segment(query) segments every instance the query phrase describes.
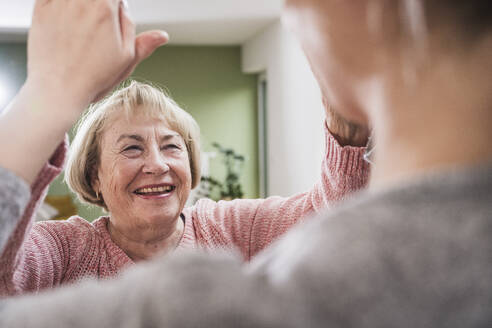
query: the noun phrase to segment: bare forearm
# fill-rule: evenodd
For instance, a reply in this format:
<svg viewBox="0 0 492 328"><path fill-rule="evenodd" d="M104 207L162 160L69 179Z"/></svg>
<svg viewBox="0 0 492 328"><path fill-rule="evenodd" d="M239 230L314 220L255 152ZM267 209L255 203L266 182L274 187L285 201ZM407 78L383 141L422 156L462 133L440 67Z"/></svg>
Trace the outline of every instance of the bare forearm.
<svg viewBox="0 0 492 328"><path fill-rule="evenodd" d="M23 87L0 118L0 138L2 145L2 155L0 159L0 166L9 170L25 180L28 184L32 184L40 170L63 139L65 134L77 120L78 113L82 111L88 102L68 94L61 90L55 95L53 89L40 86L38 82L28 81Z"/></svg>
<svg viewBox="0 0 492 328"><path fill-rule="evenodd" d="M29 183L33 182L39 171L86 106L91 102L102 97L130 74L136 65L168 40L167 34L160 31L150 31L135 35L135 27L121 1L103 0L92 2L82 0L72 1L54 0L52 1L36 1L28 41L28 50L27 81L19 93L4 114L0 116L0 139L2 150L0 165L18 175Z"/></svg>

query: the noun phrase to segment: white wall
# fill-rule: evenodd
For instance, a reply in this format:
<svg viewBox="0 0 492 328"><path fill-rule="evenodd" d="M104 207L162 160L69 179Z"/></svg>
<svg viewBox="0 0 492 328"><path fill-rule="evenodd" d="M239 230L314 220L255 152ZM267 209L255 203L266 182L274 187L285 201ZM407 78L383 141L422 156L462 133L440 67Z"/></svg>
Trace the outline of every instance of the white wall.
<svg viewBox="0 0 492 328"><path fill-rule="evenodd" d="M324 146L323 127L324 115L319 88L299 45L278 20L242 46L242 68L245 73L255 73L266 72L268 84L267 142L268 183L269 195L277 195L286 196L307 190L320 178L320 169Z"/></svg>

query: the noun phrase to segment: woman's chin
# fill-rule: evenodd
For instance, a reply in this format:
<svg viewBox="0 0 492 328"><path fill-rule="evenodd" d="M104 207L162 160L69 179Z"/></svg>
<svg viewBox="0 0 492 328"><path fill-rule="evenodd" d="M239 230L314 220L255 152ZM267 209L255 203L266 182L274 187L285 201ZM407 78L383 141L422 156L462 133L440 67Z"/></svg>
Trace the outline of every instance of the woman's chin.
<svg viewBox="0 0 492 328"><path fill-rule="evenodd" d="M138 215L139 215L139 219L143 220L150 224L156 224L158 225L164 222L168 222L170 223L176 220L180 215L181 211L178 206L170 206L165 208L159 207L161 208L143 208L139 211L137 211Z"/></svg>

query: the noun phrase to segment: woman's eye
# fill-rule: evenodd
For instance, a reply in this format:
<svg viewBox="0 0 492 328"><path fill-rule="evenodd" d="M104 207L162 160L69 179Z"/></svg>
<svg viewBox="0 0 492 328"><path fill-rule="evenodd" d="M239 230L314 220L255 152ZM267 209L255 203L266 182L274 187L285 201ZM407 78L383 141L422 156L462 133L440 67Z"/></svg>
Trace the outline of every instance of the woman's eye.
<svg viewBox="0 0 492 328"><path fill-rule="evenodd" d="M136 153L141 151L142 150L141 147L134 145L130 146L129 146L123 149L123 152L126 153Z"/></svg>
<svg viewBox="0 0 492 328"><path fill-rule="evenodd" d="M163 146L163 149L172 149L170 150L175 149L180 149L180 147L178 145L174 144L170 144Z"/></svg>

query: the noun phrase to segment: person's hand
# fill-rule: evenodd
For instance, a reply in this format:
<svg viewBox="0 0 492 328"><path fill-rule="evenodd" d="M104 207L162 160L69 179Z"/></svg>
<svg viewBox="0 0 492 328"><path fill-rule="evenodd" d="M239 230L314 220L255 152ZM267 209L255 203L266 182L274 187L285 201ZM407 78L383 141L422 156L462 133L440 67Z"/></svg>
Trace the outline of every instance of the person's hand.
<svg viewBox="0 0 492 328"><path fill-rule="evenodd" d="M2 152L0 166L16 174L29 183L33 183L42 167L87 106L92 102L102 97L131 73L136 65L151 54L159 46L167 42L168 35L160 31L150 31L136 36L134 25L120 0L36 0L28 42L28 74L26 82L7 108L2 111L0 117L0 136Z"/></svg>
<svg viewBox="0 0 492 328"><path fill-rule="evenodd" d="M325 110L328 129L333 136L338 141L341 146L352 146L361 147L366 145L368 141L370 134L370 130L368 126L354 123L349 121L344 118L333 109L329 104L325 97L323 99L323 103Z"/></svg>
<svg viewBox="0 0 492 328"><path fill-rule="evenodd" d="M136 36L134 24L121 0L36 0L28 43L28 75L27 82L42 87L46 93L54 91L60 96L71 97L74 104L80 104L84 109L89 103L102 97L131 73L137 64L148 56L158 47L168 41L167 34L161 31L150 31Z"/></svg>

